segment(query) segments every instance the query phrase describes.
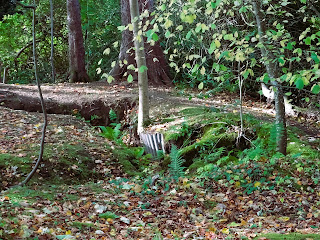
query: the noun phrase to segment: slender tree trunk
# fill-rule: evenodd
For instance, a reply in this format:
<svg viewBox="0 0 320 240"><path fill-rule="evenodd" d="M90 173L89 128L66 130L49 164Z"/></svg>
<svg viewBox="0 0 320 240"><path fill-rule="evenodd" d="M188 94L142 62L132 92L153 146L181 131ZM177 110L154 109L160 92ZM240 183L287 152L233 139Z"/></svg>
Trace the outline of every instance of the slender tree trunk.
<svg viewBox="0 0 320 240"><path fill-rule="evenodd" d="M133 25L133 31L135 51L135 58L138 70L138 77L139 97L139 101L138 124L138 134L142 133L144 128L144 124L149 120L149 115L148 82L148 77L146 69L142 70L141 67L146 67L146 61L143 36L138 34L139 30L139 9L138 0L130 0L130 5L131 21Z"/></svg>
<svg viewBox="0 0 320 240"><path fill-rule="evenodd" d="M159 42L156 42L154 47L147 43L145 43L146 62L148 69L148 73L149 83L156 85L173 85L170 77L169 68L162 49L161 48ZM133 45L133 35L131 31L127 30L122 32L122 38L119 57L119 61L115 67L111 70L110 74L117 80L122 80L126 72L134 77L135 80L137 80L137 73L131 70L127 70L127 66L131 64L136 65L134 57L135 57L135 53L132 49ZM121 0L121 17L122 25L126 26L131 23L130 8L129 0ZM153 6L153 0L138 0L138 4L140 12L147 10L151 13ZM120 61L123 62L123 60L127 60L128 64L119 64ZM151 21L151 17L147 20Z"/></svg>
<svg viewBox="0 0 320 240"><path fill-rule="evenodd" d="M50 0L50 13L51 29L51 56L50 56L52 72L52 82L55 83L55 74L54 57L54 27L53 10L53 0Z"/></svg>
<svg viewBox="0 0 320 240"><path fill-rule="evenodd" d="M70 77L69 82L89 82L90 80L85 68L85 51L83 43L83 35L81 26L81 22L80 7L79 0L67 0L67 12L69 44L69 65Z"/></svg>
<svg viewBox="0 0 320 240"><path fill-rule="evenodd" d="M260 43L264 46L261 47L261 52L267 72L271 80L272 85L275 86L275 97L274 95L275 101L276 118L277 132L277 151L278 151L286 156L287 140L286 120L285 113L284 97L283 90L281 84L277 79L279 76L278 69L278 65L272 52L267 49L265 40L266 32L266 20L263 15L261 7L261 3L260 0L252 0L252 4L258 30Z"/></svg>
<svg viewBox="0 0 320 240"><path fill-rule="evenodd" d="M7 67L4 67L3 76L3 78L2 83L5 84L6 84L7 80Z"/></svg>

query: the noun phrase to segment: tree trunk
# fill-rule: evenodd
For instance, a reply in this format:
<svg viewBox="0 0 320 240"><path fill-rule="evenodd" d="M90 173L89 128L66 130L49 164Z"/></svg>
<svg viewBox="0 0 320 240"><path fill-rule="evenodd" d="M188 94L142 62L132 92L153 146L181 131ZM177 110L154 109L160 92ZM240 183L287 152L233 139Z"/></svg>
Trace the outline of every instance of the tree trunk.
<svg viewBox="0 0 320 240"><path fill-rule="evenodd" d="M170 79L169 68L162 49L161 49L159 41L153 46L145 42L146 64L147 62L149 83L156 85L172 85L172 80ZM128 65L132 64L136 66L135 59L135 54L133 48L133 35L131 31L127 30L122 32L122 38L118 64L111 70L110 74L117 80L123 80L125 73L131 74L136 81L137 79L137 73L131 70L126 69ZM130 8L129 0L121 0L121 13L122 25L126 26L131 23ZM153 6L153 0L138 0L140 12L142 12L147 9L151 13ZM123 60L127 60L128 64L120 64L119 62L123 62Z"/></svg>
<svg viewBox="0 0 320 240"><path fill-rule="evenodd" d="M252 4L258 30L260 43L264 46L261 47L261 52L266 69L269 76L271 80L271 84L275 87L274 100L275 98L276 121L277 131L277 151L278 151L286 156L287 140L286 120L285 113L284 96L281 84L277 79L279 77L278 70L278 66L276 61L274 61L275 58L272 52L267 49L265 41L266 31L266 19L264 18L260 4L261 4L260 0L252 0Z"/></svg>
<svg viewBox="0 0 320 240"><path fill-rule="evenodd" d="M53 0L50 0L50 14L51 36L51 54L50 58L52 71L52 83L55 83L55 74L54 57L54 27L53 10Z"/></svg>
<svg viewBox="0 0 320 240"><path fill-rule="evenodd" d="M142 70L141 67L146 66L146 59L144 47L144 41L142 37L138 35L139 29L139 7L138 0L130 0L130 5L131 21L133 25L133 31L135 51L135 58L138 70L138 76L139 98L138 126L137 129L138 134L142 133L144 128L144 124L149 120L149 115L148 82L148 75L146 69Z"/></svg>
<svg viewBox="0 0 320 240"><path fill-rule="evenodd" d="M68 25L69 47L69 65L70 77L69 82L89 82L90 80L85 68L85 52L83 42L83 36L82 32L81 23L80 7L79 0L67 0L67 19Z"/></svg>
<svg viewBox="0 0 320 240"><path fill-rule="evenodd" d="M7 80L7 68L5 67L4 66L3 77L2 83L5 84L6 84Z"/></svg>

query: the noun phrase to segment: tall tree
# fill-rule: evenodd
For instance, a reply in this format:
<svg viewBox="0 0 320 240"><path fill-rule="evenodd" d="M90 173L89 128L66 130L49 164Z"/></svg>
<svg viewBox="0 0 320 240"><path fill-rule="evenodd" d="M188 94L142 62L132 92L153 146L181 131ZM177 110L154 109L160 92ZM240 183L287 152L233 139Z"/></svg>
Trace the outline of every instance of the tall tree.
<svg viewBox="0 0 320 240"><path fill-rule="evenodd" d="M83 35L81 26L81 22L80 7L79 0L67 0L67 15L69 43L69 65L70 77L69 82L89 82L90 79L85 68L85 51L83 43Z"/></svg>
<svg viewBox="0 0 320 240"><path fill-rule="evenodd" d="M138 0L130 0L130 5L131 21L133 25L133 31L135 51L135 57L138 70L138 75L139 97L139 101L138 124L138 134L144 131L143 130L144 125L149 118L149 114L148 91L148 77L146 63L146 59L144 47L144 43L143 36L139 34L139 9Z"/></svg>
<svg viewBox="0 0 320 240"><path fill-rule="evenodd" d="M169 67L165 58L163 51L158 41L153 46L148 43L145 43L146 62L148 69L148 75L149 83L156 85L171 85L172 83L169 72ZM126 72L132 75L134 79L137 79L137 73L131 70L128 70L127 67L132 64L135 65L135 53L133 49L133 32L128 30L122 31L122 38L119 56L119 60L117 64L110 73L116 80L121 80ZM126 26L131 23L130 8L129 0L121 0L121 17L122 25ZM140 12L147 10L151 12L153 8L153 0L138 0L139 8ZM120 64L120 62L124 62L125 59L128 64ZM149 17L149 21L152 19Z"/></svg>
<svg viewBox="0 0 320 240"><path fill-rule="evenodd" d="M54 27L53 10L53 0L50 0L50 14L51 36L51 54L50 58L52 71L52 82L55 83L55 74L54 57Z"/></svg>
<svg viewBox="0 0 320 240"><path fill-rule="evenodd" d="M278 64L272 51L267 45L267 37L266 33L267 29L266 20L262 11L261 0L252 0L253 11L256 19L256 23L258 30L259 36L259 40L262 46L261 48L261 53L263 58L263 62L265 66L270 79L271 79L271 83L275 89L274 97L275 101L276 118L277 134L277 151L278 151L286 156L287 142L287 138L286 121L285 112L284 97L283 90L281 84L278 80L279 76L279 70Z"/></svg>

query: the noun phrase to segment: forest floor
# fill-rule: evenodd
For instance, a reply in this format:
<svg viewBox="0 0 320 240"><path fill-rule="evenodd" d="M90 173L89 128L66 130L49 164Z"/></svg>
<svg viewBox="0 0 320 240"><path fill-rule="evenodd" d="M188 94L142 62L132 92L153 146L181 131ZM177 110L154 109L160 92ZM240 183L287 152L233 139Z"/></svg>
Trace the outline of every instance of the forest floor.
<svg viewBox="0 0 320 240"><path fill-rule="evenodd" d="M175 183L160 177L155 184L152 179L157 174L151 171L148 178L130 177L122 171L122 166L112 156L109 146L114 147L112 142L100 136L96 129L78 117L69 115L49 114L49 123L46 140L46 163L40 166L38 173L28 186L12 188L0 193L0 239L161 239L253 239L258 236L262 239L320 239L320 186L309 192L304 189L284 189L280 187L273 190L261 190L246 195L241 188L224 186L218 182L200 181L192 176L183 178ZM41 133L42 121L42 113L14 110L0 106L0 186L5 189L18 183L22 177L18 167L30 171L30 164L36 160ZM224 111L239 112L235 99L237 95L223 94L207 99L193 98L189 100L190 93L181 93L167 89L157 89L151 88L151 117L160 120L152 125L149 130L167 129L172 122L162 124L160 119L175 112L178 108L193 107L215 107ZM45 98L58 99L62 101L79 101L81 97L114 99L125 95L133 99L136 95L136 87L128 85L119 85L109 86L104 83L99 83L89 86L80 84L73 87L69 84L62 85L54 91L49 90L54 86L48 86L44 93ZM299 136L304 141L319 139L319 120L297 117L288 119L289 124L298 127L305 132ZM274 110L265 108L264 102L246 97L244 104L244 111L257 116L264 121L273 121ZM89 165L85 166L95 172L95 176L78 171L82 163ZM261 235L266 233L290 234L286 235ZM31 90L30 95L36 94Z"/></svg>

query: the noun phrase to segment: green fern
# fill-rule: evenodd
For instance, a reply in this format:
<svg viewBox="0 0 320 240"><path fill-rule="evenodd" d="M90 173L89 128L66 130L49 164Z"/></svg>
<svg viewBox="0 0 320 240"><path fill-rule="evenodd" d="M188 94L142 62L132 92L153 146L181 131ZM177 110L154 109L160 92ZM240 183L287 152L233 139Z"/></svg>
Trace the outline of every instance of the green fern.
<svg viewBox="0 0 320 240"><path fill-rule="evenodd" d="M116 122L118 118L116 112L112 109L110 109L109 114L109 118L112 122Z"/></svg>
<svg viewBox="0 0 320 240"><path fill-rule="evenodd" d="M179 178L184 176L184 171L185 167L182 167L182 164L186 161L181 157L181 153L177 147L178 146L172 145L171 151L169 155L171 162L168 167L169 167L169 171L174 180L177 181Z"/></svg>
<svg viewBox="0 0 320 240"><path fill-rule="evenodd" d="M121 125L120 123L116 125L115 128L100 126L99 126L102 132L101 131L100 135L110 140L117 141L120 139L121 132L120 127L121 129Z"/></svg>

